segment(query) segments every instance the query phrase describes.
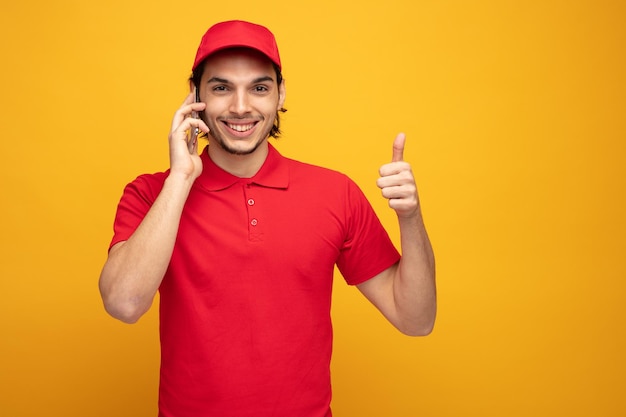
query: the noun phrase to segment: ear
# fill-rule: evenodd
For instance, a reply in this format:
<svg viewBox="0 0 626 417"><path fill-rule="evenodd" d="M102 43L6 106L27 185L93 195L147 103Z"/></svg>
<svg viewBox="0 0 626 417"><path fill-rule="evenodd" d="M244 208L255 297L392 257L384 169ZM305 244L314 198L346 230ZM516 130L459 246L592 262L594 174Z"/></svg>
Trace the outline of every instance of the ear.
<svg viewBox="0 0 626 417"><path fill-rule="evenodd" d="M277 110L281 110L283 107L285 101L286 95L286 90L285 81L284 78L279 86L279 97L278 101Z"/></svg>

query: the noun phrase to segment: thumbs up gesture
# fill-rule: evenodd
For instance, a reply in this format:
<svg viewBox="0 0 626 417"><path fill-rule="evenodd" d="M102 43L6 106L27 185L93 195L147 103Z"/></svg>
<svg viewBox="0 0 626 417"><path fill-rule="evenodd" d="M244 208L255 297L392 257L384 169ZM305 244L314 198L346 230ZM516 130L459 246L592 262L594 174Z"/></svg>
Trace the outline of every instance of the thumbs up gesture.
<svg viewBox="0 0 626 417"><path fill-rule="evenodd" d="M399 133L394 140L393 146L392 161L382 166L379 170L380 177L377 181L377 186L382 190L382 194L389 202L389 206L396 211L398 217L404 218L413 216L418 214L420 209L416 183L409 163L403 160L404 147L406 139L404 133Z"/></svg>

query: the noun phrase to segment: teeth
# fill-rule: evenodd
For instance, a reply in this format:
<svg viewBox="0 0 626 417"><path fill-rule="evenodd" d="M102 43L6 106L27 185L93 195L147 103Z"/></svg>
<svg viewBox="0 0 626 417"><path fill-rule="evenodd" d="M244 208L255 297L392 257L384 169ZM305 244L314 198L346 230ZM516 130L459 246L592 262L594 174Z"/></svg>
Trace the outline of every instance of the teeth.
<svg viewBox="0 0 626 417"><path fill-rule="evenodd" d="M239 132L244 132L249 130L253 128L251 127L254 127L254 124L241 125L237 124L227 124L228 127Z"/></svg>

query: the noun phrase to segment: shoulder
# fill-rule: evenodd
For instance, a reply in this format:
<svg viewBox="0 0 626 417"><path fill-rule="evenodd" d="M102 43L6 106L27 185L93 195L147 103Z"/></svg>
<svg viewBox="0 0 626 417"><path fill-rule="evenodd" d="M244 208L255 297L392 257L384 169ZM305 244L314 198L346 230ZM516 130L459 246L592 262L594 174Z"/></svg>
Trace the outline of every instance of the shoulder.
<svg viewBox="0 0 626 417"><path fill-rule="evenodd" d="M316 183L323 182L332 183L338 185L343 185L353 182L347 175L339 171L324 167L288 158L284 158L288 165L291 178L295 180L302 180L316 182Z"/></svg>
<svg viewBox="0 0 626 417"><path fill-rule="evenodd" d="M344 210L350 211L356 208L367 205L367 199L358 184L346 174L336 170L295 160L288 160L289 168L289 191L295 196L304 200L314 199L319 204L338 207Z"/></svg>
<svg viewBox="0 0 626 417"><path fill-rule="evenodd" d="M142 174L138 176L133 180L127 184L124 190L124 195L134 194L149 201L154 201L162 189L165 180L169 174L169 170L167 171L148 174Z"/></svg>

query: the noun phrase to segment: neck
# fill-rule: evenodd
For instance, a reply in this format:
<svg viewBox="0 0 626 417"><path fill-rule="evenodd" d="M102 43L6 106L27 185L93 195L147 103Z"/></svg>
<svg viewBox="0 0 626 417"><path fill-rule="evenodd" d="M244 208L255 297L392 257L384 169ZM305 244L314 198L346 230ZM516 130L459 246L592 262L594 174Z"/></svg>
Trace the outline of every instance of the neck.
<svg viewBox="0 0 626 417"><path fill-rule="evenodd" d="M265 140L252 153L242 155L230 153L226 151L217 143L211 144L208 148L209 158L219 167L232 175L242 178L251 178L258 172L266 160L269 150L268 142Z"/></svg>

